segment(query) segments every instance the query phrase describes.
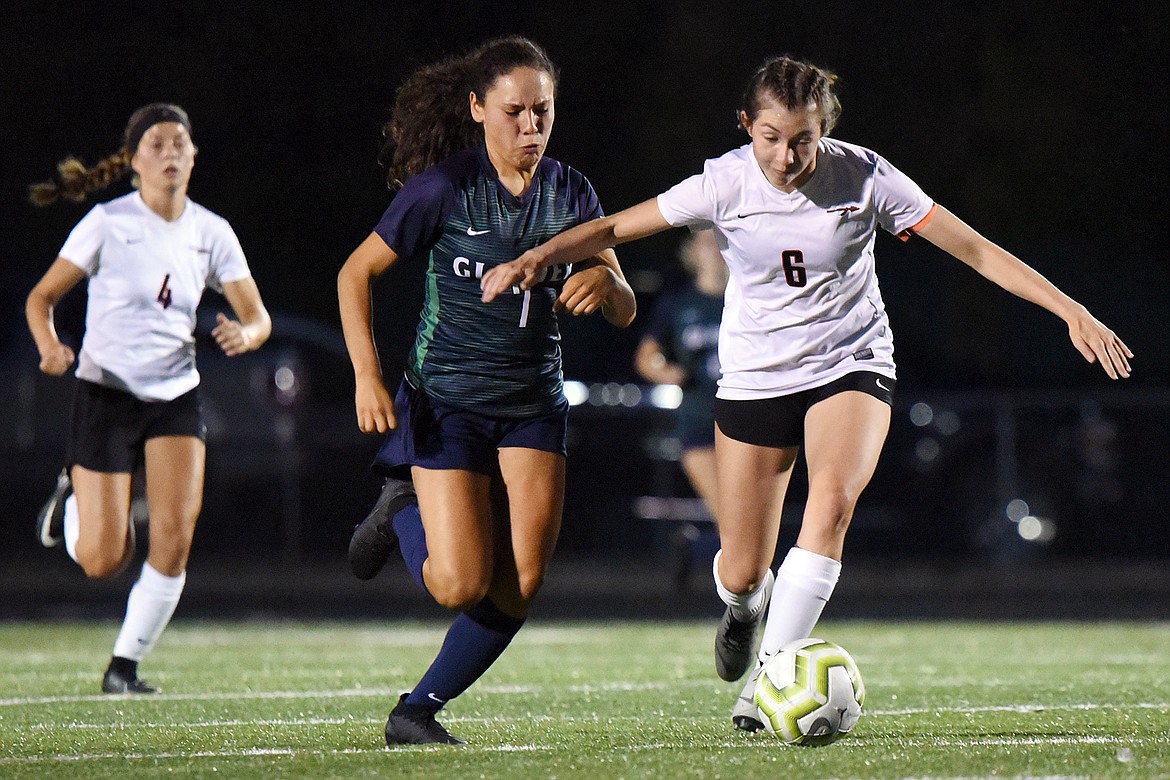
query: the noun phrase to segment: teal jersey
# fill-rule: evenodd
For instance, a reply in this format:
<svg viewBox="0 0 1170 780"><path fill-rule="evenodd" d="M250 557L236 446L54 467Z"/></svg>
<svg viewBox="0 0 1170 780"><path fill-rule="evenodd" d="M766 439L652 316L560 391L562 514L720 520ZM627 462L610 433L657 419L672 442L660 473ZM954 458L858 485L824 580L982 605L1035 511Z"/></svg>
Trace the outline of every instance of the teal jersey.
<svg viewBox="0 0 1170 780"><path fill-rule="evenodd" d="M553 305L572 266L551 267L542 282L526 292L516 288L487 305L481 301L480 279L488 269L510 260L575 225L604 215L588 179L575 170L547 157L540 161L529 189L521 197L514 196L501 185L483 146L459 152L407 181L374 230L400 258L425 257L427 264L424 302L406 372L409 381L427 394L449 405L499 417L520 417L549 412L564 403L559 329Z"/></svg>

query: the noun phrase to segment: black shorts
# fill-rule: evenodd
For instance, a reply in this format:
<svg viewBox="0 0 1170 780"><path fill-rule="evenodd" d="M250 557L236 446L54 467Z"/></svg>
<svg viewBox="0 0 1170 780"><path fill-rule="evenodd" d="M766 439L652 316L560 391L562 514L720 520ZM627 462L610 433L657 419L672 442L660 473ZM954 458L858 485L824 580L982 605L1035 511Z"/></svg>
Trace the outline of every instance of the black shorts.
<svg viewBox="0 0 1170 780"><path fill-rule="evenodd" d="M144 401L129 393L78 379L74 397L68 462L93 471L111 473L130 473L143 463L145 443L148 439L165 436L193 436L206 441L206 432L197 387L170 401Z"/></svg>
<svg viewBox="0 0 1170 780"><path fill-rule="evenodd" d="M802 445L804 436L804 419L809 409L816 403L843 392L858 391L866 393L892 406L895 380L876 372L861 371L848 374L823 386L773 398L746 400L730 400L715 398L715 420L720 430L729 438L753 445L771 447L790 447Z"/></svg>

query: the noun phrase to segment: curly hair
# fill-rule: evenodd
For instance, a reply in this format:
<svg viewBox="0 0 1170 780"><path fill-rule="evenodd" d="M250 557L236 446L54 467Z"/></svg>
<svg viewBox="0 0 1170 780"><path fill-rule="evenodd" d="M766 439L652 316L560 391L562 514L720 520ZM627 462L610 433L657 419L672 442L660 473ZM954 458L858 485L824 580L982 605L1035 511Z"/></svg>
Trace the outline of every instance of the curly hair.
<svg viewBox="0 0 1170 780"><path fill-rule="evenodd" d="M152 103L136 110L127 122L121 147L89 168L78 157L70 156L58 163L56 176L50 180L29 185L29 201L36 206L47 206L62 198L75 202L83 202L89 195L104 189L126 176L131 169L131 160L143 135L152 126L161 122L178 122L191 131L190 121L185 111L177 105L165 103Z"/></svg>
<svg viewBox="0 0 1170 780"><path fill-rule="evenodd" d="M821 116L821 134L829 134L841 115L841 105L834 91L838 76L834 73L807 62L785 55L767 60L752 76L741 100L741 110L752 121L760 110L763 99L768 95L790 110L805 109L812 104Z"/></svg>
<svg viewBox="0 0 1170 780"><path fill-rule="evenodd" d="M497 79L519 67L529 67L548 73L556 86L558 71L544 50L534 42L521 36L507 36L488 41L468 54L450 57L415 70L397 90L389 121L383 127L384 144L378 156L379 163L387 168L387 187L396 192L406 180L456 152L483 143L483 132L470 115L468 96L473 91L481 102Z"/></svg>

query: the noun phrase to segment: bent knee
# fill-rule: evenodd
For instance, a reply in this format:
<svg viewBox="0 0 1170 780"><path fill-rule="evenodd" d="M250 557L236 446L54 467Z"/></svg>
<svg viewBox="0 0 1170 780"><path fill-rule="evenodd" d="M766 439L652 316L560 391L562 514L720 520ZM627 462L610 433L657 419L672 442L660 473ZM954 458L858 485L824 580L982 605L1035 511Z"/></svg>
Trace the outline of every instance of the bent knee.
<svg viewBox="0 0 1170 780"><path fill-rule="evenodd" d="M764 581L767 571L766 566L762 569L754 565L738 564L734 561L729 560L727 556L723 554L720 558L718 577L721 584L729 591L736 594L745 594L755 592Z"/></svg>
<svg viewBox="0 0 1170 780"><path fill-rule="evenodd" d="M123 571L131 556L131 551L119 558L104 554L84 555L79 551L77 561L89 579L106 579L118 575Z"/></svg>
<svg viewBox="0 0 1170 780"><path fill-rule="evenodd" d="M545 578L543 571L526 574L521 574L519 578L519 597L522 603L526 605L534 599L543 585Z"/></svg>
<svg viewBox="0 0 1170 780"><path fill-rule="evenodd" d="M489 577L468 576L465 572L444 575L432 569L427 572L426 580L427 588L438 604L449 609L464 610L469 608L480 601L487 595L489 587Z"/></svg>

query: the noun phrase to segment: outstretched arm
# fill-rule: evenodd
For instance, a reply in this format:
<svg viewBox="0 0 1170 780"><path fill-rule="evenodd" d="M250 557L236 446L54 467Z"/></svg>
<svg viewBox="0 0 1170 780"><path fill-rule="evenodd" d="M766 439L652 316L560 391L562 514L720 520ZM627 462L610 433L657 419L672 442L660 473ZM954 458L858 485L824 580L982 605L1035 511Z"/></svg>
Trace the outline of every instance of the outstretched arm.
<svg viewBox="0 0 1170 780"><path fill-rule="evenodd" d="M378 234L372 232L348 258L338 275L338 298L344 338L355 373L355 405L359 430L366 433L383 433L397 426L392 398L385 387L372 329L371 282L398 260L397 255Z"/></svg>
<svg viewBox="0 0 1170 780"><path fill-rule="evenodd" d="M960 260L1002 288L1053 313L1066 322L1072 343L1089 363L1098 361L1111 379L1126 378L1130 375L1129 359L1134 355L1116 334L1090 314L1085 307L1065 294L1038 272L967 225L940 205L935 215L917 234Z"/></svg>
<svg viewBox="0 0 1170 780"><path fill-rule="evenodd" d="M596 256L618 244L652 235L672 227L663 217L658 207L655 197L616 214L580 224L556 236L549 241L526 252L517 259L490 269L481 279L482 301L489 302L515 285L527 290L540 281L540 271L548 266L566 264Z"/></svg>

